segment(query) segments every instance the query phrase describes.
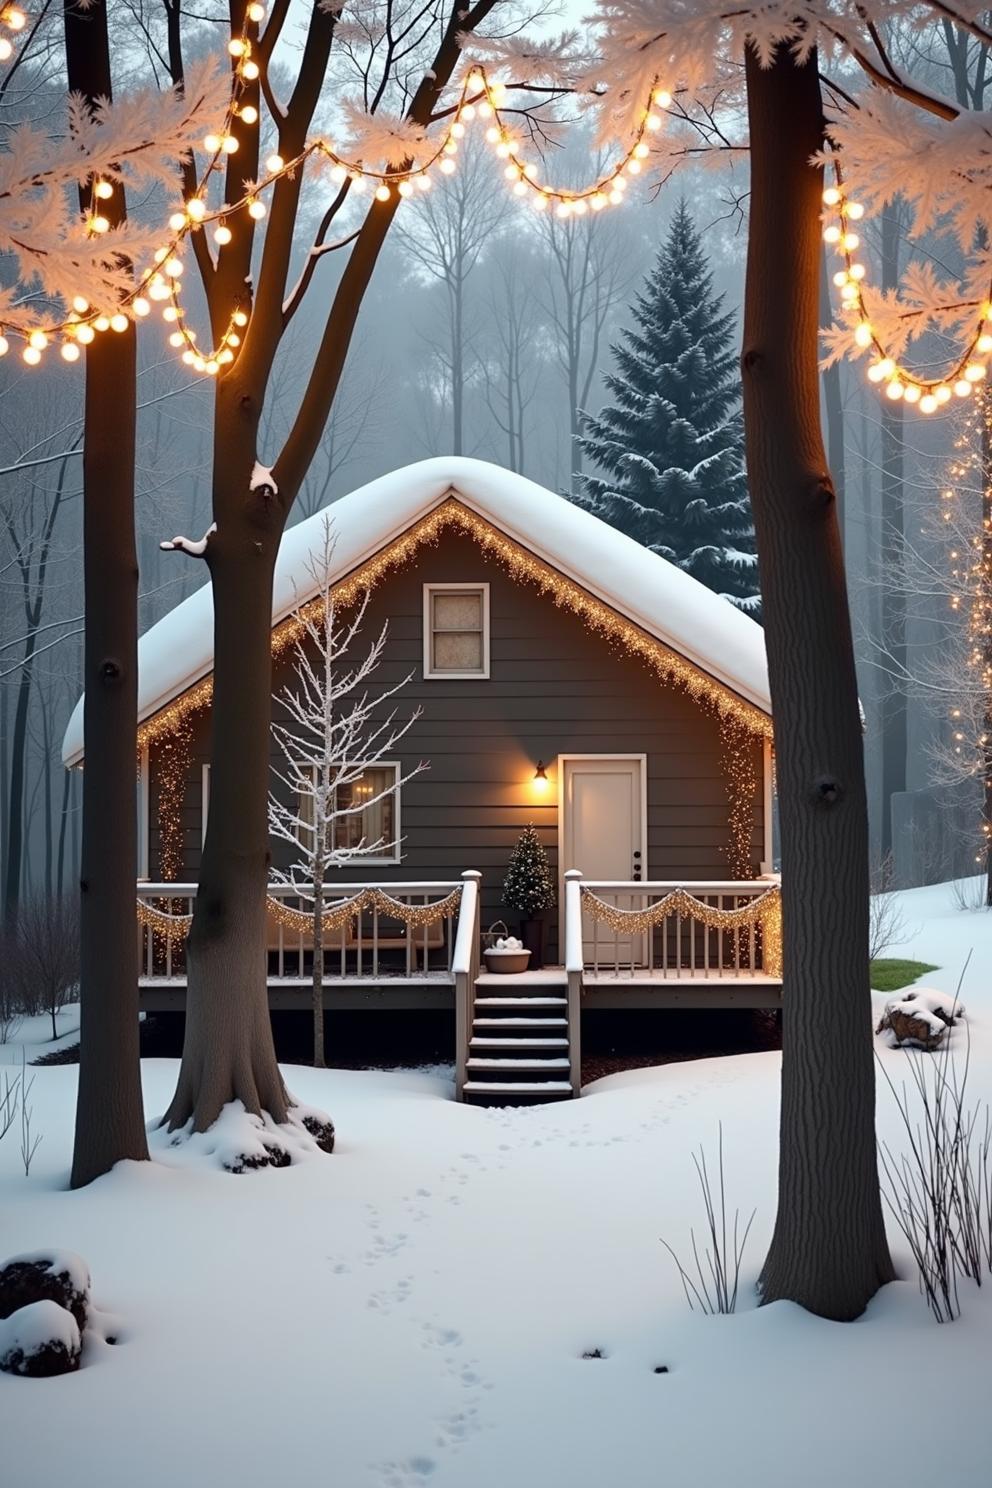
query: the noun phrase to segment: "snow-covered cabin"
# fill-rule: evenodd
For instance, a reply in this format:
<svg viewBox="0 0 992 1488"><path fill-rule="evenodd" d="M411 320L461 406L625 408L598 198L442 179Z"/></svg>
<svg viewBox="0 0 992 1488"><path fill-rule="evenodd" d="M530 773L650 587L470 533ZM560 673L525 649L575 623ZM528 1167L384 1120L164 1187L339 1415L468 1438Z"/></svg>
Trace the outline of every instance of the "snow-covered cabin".
<svg viewBox="0 0 992 1488"><path fill-rule="evenodd" d="M371 593L359 655L387 621L389 638L376 680L386 685L414 673L393 704L422 711L395 760L382 763L365 784L369 795L381 791L387 773L427 760L430 766L356 826L369 840L398 838L398 848L342 869L341 884L382 887L407 903L431 902L477 871L480 927L515 918L502 904L502 885L511 849L525 825L536 824L558 881L558 906L547 916L545 960L563 976L568 957L564 930L565 870L579 870L588 889L570 960L584 963L587 998L602 979L624 970L628 1002L636 982L649 1000L663 979L676 1000L704 1000L717 981L736 984L722 1001L742 1001L742 982L778 989L773 966L763 963L759 937L698 920L683 902L650 929L594 914L598 902L642 910L679 884L715 910L735 908L768 893L771 852L771 717L763 632L753 620L660 557L531 480L484 462L443 456L395 471L334 502L335 583ZM211 589L205 584L144 634L139 647L139 728L142 897L150 905L165 880L195 887L210 791ZM456 971L456 923L411 929L364 905L364 916L337 937L333 970L339 981L387 994L400 977L433 987ZM283 641L294 609L315 592L307 563L322 540L320 512L285 533L276 569L272 615L275 693L291 679L292 651ZM295 932L290 910L274 919L270 978L306 998L306 936ZM144 985L182 982L181 948L154 949L146 935ZM83 761L82 704L71 717L62 750L68 766Z"/></svg>

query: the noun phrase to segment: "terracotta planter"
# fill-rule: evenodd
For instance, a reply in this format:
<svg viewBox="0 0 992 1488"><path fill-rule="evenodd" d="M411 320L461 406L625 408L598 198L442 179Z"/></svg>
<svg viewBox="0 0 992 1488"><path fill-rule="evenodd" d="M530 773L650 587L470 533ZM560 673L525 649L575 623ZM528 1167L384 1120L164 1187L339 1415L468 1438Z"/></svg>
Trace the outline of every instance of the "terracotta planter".
<svg viewBox="0 0 992 1488"><path fill-rule="evenodd" d="M505 974L520 973L527 971L531 953L528 949L505 949L491 948L484 951L484 955L487 971L491 973Z"/></svg>

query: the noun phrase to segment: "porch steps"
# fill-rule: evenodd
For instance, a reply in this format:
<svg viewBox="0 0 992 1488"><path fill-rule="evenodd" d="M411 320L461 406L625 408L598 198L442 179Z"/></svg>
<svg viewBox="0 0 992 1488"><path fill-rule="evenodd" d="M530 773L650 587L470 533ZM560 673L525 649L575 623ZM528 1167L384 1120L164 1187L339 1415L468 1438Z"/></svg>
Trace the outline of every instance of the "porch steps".
<svg viewBox="0 0 992 1488"><path fill-rule="evenodd" d="M569 1052L567 981L562 970L553 969L518 976L483 974L476 983L463 1096L466 1102L483 1105L531 1105L570 1097L573 1093Z"/></svg>

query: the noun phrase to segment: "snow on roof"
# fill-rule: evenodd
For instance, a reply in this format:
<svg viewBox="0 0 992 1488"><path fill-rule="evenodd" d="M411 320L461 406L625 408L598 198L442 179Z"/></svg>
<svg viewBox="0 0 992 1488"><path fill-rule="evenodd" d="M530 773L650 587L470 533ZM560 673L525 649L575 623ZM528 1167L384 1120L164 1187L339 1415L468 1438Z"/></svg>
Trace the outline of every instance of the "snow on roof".
<svg viewBox="0 0 992 1488"><path fill-rule="evenodd" d="M336 577L346 575L451 496L766 713L771 712L763 631L755 621L676 567L571 502L524 477L485 461L447 455L425 460L382 476L333 503ZM213 670L212 590L208 582L153 625L139 641L138 720L142 722ZM319 546L322 511L286 530L275 566L272 619L275 625L312 594L313 584L306 567L308 556ZM73 766L83 758L83 706L80 698L69 721L63 744L63 762Z"/></svg>

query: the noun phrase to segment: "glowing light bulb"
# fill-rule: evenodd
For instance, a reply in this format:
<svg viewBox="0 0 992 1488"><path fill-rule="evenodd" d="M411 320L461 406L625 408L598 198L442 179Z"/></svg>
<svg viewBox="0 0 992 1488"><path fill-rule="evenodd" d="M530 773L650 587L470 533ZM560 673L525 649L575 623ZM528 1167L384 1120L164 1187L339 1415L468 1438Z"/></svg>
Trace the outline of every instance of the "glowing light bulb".
<svg viewBox="0 0 992 1488"><path fill-rule="evenodd" d="M854 334L854 340L859 347L866 348L873 344L873 334L870 325L865 322L860 322L856 328Z"/></svg>
<svg viewBox="0 0 992 1488"><path fill-rule="evenodd" d="M256 80L260 74L260 69L256 62L249 60L242 65L241 72L243 77L250 81Z"/></svg>
<svg viewBox="0 0 992 1488"><path fill-rule="evenodd" d="M228 51L231 56L238 57L244 55L247 49L245 41L240 38L232 38L228 44Z"/></svg>
<svg viewBox="0 0 992 1488"><path fill-rule="evenodd" d="M646 115L645 122L647 129L653 132L659 130L662 124L661 118L656 114L650 112Z"/></svg>
<svg viewBox="0 0 992 1488"><path fill-rule="evenodd" d="M71 363L79 359L81 354L78 346L73 342L65 342L61 348L61 354L64 360Z"/></svg>
<svg viewBox="0 0 992 1488"><path fill-rule="evenodd" d="M886 388L886 395L890 400L895 401L902 399L905 391L903 384L896 379L892 379L888 384Z"/></svg>
<svg viewBox="0 0 992 1488"><path fill-rule="evenodd" d="M935 396L939 404L946 404L952 398L952 390L949 385L944 384L937 387L935 391Z"/></svg>
<svg viewBox="0 0 992 1488"><path fill-rule="evenodd" d="M0 335L0 357L7 355L9 348L9 342L5 336Z"/></svg>
<svg viewBox="0 0 992 1488"><path fill-rule="evenodd" d="M200 197L194 197L189 200L186 205L186 212L189 218L195 222L201 222L206 213L206 206Z"/></svg>
<svg viewBox="0 0 992 1488"><path fill-rule="evenodd" d="M244 106L239 109L239 116L245 124L251 125L258 121L258 111L254 106L249 104Z"/></svg>
<svg viewBox="0 0 992 1488"><path fill-rule="evenodd" d="M258 199L253 199L248 205L248 214L255 220L260 220L265 217L267 209L265 203Z"/></svg>
<svg viewBox="0 0 992 1488"><path fill-rule="evenodd" d="M8 7L3 14L3 19L10 28L15 31L19 31L24 28L26 21L26 15L16 7Z"/></svg>
<svg viewBox="0 0 992 1488"><path fill-rule="evenodd" d="M9 39L0 36L0 61L5 61L9 60L13 53L13 46Z"/></svg>
<svg viewBox="0 0 992 1488"><path fill-rule="evenodd" d="M414 188L409 180L403 180L399 182L397 189L400 196L404 198L409 198L413 193Z"/></svg>
<svg viewBox="0 0 992 1488"><path fill-rule="evenodd" d="M548 203L548 198L541 192L536 192L532 200L532 204L535 210L546 210Z"/></svg>
<svg viewBox="0 0 992 1488"><path fill-rule="evenodd" d="M246 326L248 323L248 316L243 310L238 310L233 313L232 319L235 324L242 327Z"/></svg>
<svg viewBox="0 0 992 1488"><path fill-rule="evenodd" d="M826 187L822 194L822 201L826 206L831 207L838 205L841 200L841 191L837 186Z"/></svg>
<svg viewBox="0 0 992 1488"><path fill-rule="evenodd" d="M182 263L178 258L173 256L166 260L163 266L163 272L171 278L178 278L183 272L184 267Z"/></svg>
<svg viewBox="0 0 992 1488"><path fill-rule="evenodd" d="M445 174L449 174L453 173L456 167L455 161L449 157L441 159L440 166L441 171Z"/></svg>
<svg viewBox="0 0 992 1488"><path fill-rule="evenodd" d="M232 135L227 135L223 138L222 145L223 152L227 154L233 154L238 150L239 146L237 139Z"/></svg>
<svg viewBox="0 0 992 1488"><path fill-rule="evenodd" d="M136 315L140 317L146 317L150 312L151 307L148 300L143 296L138 295L132 303L132 307Z"/></svg>
<svg viewBox="0 0 992 1488"><path fill-rule="evenodd" d="M110 328L117 333L122 333L128 329L130 322L127 316L123 312L118 312L110 318Z"/></svg>
<svg viewBox="0 0 992 1488"><path fill-rule="evenodd" d="M84 324L77 329L76 338L81 344L86 345L90 344L95 338L95 332L92 326Z"/></svg>
<svg viewBox="0 0 992 1488"><path fill-rule="evenodd" d="M168 220L170 229L177 232L185 228L188 220L186 213L182 212L177 212L170 215Z"/></svg>
<svg viewBox="0 0 992 1488"><path fill-rule="evenodd" d="M214 154L220 150L222 141L218 135L212 133L205 136L203 142L205 150L209 153Z"/></svg>
<svg viewBox="0 0 992 1488"><path fill-rule="evenodd" d="M109 200L113 195L113 186L110 182L101 180L96 182L94 186L94 195L101 200Z"/></svg>
<svg viewBox="0 0 992 1488"><path fill-rule="evenodd" d="M22 355L24 362L32 366L38 365L41 360L41 352L34 346L28 345L23 350Z"/></svg>
<svg viewBox="0 0 992 1488"><path fill-rule="evenodd" d="M44 331L36 330L30 333L28 340L29 345L38 350L43 350L48 344L48 336Z"/></svg>
<svg viewBox="0 0 992 1488"><path fill-rule="evenodd" d="M79 314L85 314L90 308L89 303L82 295L76 295L72 301L72 307L75 312Z"/></svg>
<svg viewBox="0 0 992 1488"><path fill-rule="evenodd" d="M921 400L921 389L915 384L910 383L905 386L904 393L904 399L906 403L915 404Z"/></svg>
<svg viewBox="0 0 992 1488"><path fill-rule="evenodd" d="M266 169L270 174L276 174L282 170L284 166L284 161L282 156L276 153L268 155L265 163Z"/></svg>
<svg viewBox="0 0 992 1488"><path fill-rule="evenodd" d="M979 382L985 378L986 374L986 369L984 365L972 362L968 364L964 370L964 378L973 383Z"/></svg>
<svg viewBox="0 0 992 1488"><path fill-rule="evenodd" d="M645 142L641 141L634 146L633 155L635 158L642 159L646 158L650 152L649 146Z"/></svg>
<svg viewBox="0 0 992 1488"><path fill-rule="evenodd" d="M866 272L865 264L855 263L850 265L848 272L851 279L856 281L860 281L864 279Z"/></svg>
<svg viewBox="0 0 992 1488"><path fill-rule="evenodd" d="M231 229L222 223L217 226L214 231L214 238L218 245L223 246L230 243L233 235Z"/></svg>
<svg viewBox="0 0 992 1488"><path fill-rule="evenodd" d="M848 232L843 235L842 241L842 245L845 251L852 252L860 246L860 237L855 233Z"/></svg>
<svg viewBox="0 0 992 1488"><path fill-rule="evenodd" d="M839 226L835 224L830 224L824 229L823 234L824 241L828 243L834 244L839 242L841 238L841 230Z"/></svg>
<svg viewBox="0 0 992 1488"><path fill-rule="evenodd" d="M185 338L181 331L176 331L171 333L168 339L171 346L178 349L185 344Z"/></svg>
<svg viewBox="0 0 992 1488"><path fill-rule="evenodd" d="M857 202L848 202L845 208L846 215L852 220L860 220L864 215L865 209L863 205Z"/></svg>
<svg viewBox="0 0 992 1488"><path fill-rule="evenodd" d="M654 103L659 107L665 109L669 108L672 102L672 96L666 89L659 89L654 92L653 99Z"/></svg>
<svg viewBox="0 0 992 1488"><path fill-rule="evenodd" d="M107 331L110 326L110 319L105 315L100 315L93 322L94 329L98 332L102 333Z"/></svg>
<svg viewBox="0 0 992 1488"><path fill-rule="evenodd" d="M257 24L261 23L264 19L266 14L264 5L257 3L257 0L253 0L253 3L249 4L247 11L248 18L252 23Z"/></svg>
<svg viewBox="0 0 992 1488"><path fill-rule="evenodd" d="M931 393L923 395L920 400L920 410L925 414L929 414L935 411L938 407L938 399Z"/></svg>
<svg viewBox="0 0 992 1488"><path fill-rule="evenodd" d="M972 385L970 381L963 378L955 382L953 390L955 395L960 398L966 398L972 393Z"/></svg>
<svg viewBox="0 0 992 1488"><path fill-rule="evenodd" d="M375 194L375 199L381 202L386 202L390 200L391 196L390 188L387 184L383 183L377 187Z"/></svg>
<svg viewBox="0 0 992 1488"><path fill-rule="evenodd" d="M102 215L94 215L89 222L89 227L92 233L99 235L107 233L110 228L110 224L109 219Z"/></svg>

